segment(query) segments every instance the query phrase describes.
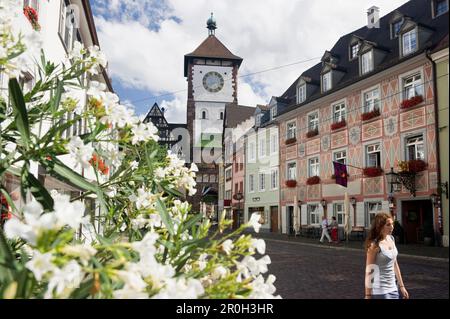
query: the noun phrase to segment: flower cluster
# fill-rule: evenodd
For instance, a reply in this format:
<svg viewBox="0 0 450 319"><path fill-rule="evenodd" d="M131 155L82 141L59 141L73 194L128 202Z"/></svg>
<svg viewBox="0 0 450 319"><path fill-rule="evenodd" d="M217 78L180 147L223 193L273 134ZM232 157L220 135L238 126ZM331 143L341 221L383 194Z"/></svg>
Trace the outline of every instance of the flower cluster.
<svg viewBox="0 0 450 319"><path fill-rule="evenodd" d="M285 144L287 145L292 144L296 142L296 139L297 138L294 137L286 139Z"/></svg>
<svg viewBox="0 0 450 319"><path fill-rule="evenodd" d="M93 154L92 157L89 162L94 168L100 171L103 175L107 175L109 172L109 168L105 163L97 154Z"/></svg>
<svg viewBox="0 0 450 319"><path fill-rule="evenodd" d="M367 168L363 168L363 175L369 177L375 177L380 176L383 172L382 168L380 167L365 167Z"/></svg>
<svg viewBox="0 0 450 319"><path fill-rule="evenodd" d="M376 117L380 116L380 110L377 108L376 108L372 111L371 111L361 114L361 119L362 121L366 121Z"/></svg>
<svg viewBox="0 0 450 319"><path fill-rule="evenodd" d="M331 130L336 130L346 126L346 120L344 119L340 120L342 121L332 123L331 126Z"/></svg>
<svg viewBox="0 0 450 319"><path fill-rule="evenodd" d="M402 109L407 109L419 104L423 102L423 100L424 100L422 95L418 95L409 99L403 100L400 107Z"/></svg>
<svg viewBox="0 0 450 319"><path fill-rule="evenodd" d="M313 177L309 177L306 182L307 185L312 185L319 184L320 182L320 177L318 176L311 176Z"/></svg>
<svg viewBox="0 0 450 319"><path fill-rule="evenodd" d="M313 129L309 131L306 133L306 137L309 138L316 136L319 134L318 128L314 128L316 129Z"/></svg>
<svg viewBox="0 0 450 319"><path fill-rule="evenodd" d="M297 183L297 181L295 180L286 180L286 186L289 187L296 187Z"/></svg>
<svg viewBox="0 0 450 319"><path fill-rule="evenodd" d="M34 30L38 31L41 29L40 25L38 21L38 14L36 10L32 7L30 6L28 6L23 9L24 14L31 24Z"/></svg>
<svg viewBox="0 0 450 319"><path fill-rule="evenodd" d="M416 159L414 160L404 161L400 161L398 164L400 171L405 172L418 173L425 170L427 166L426 162L420 159Z"/></svg>

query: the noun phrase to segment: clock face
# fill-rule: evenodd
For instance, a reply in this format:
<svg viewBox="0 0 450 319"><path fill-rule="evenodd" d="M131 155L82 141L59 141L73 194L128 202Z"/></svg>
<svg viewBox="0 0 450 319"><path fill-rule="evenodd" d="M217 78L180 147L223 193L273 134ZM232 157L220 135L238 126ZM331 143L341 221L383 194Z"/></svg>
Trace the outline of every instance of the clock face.
<svg viewBox="0 0 450 319"><path fill-rule="evenodd" d="M203 78L203 85L206 90L213 93L218 92L222 89L224 84L224 80L221 74L217 72L213 71L205 74Z"/></svg>

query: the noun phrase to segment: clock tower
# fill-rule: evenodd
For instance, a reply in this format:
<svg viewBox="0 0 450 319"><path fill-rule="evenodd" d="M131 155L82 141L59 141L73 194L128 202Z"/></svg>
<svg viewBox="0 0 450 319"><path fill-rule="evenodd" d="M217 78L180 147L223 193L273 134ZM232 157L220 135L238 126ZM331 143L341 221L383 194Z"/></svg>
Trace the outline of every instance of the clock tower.
<svg viewBox="0 0 450 319"><path fill-rule="evenodd" d="M238 70L243 59L231 53L215 35L217 27L213 13L207 21L208 37L191 53L184 55L184 75L187 79L188 84L187 107L187 126L190 137L190 156L186 159L196 163L199 168L197 175L197 193L189 200L193 206L194 211L200 211L200 202L202 209L212 210L213 205L217 205L218 179L218 163L222 158L222 139L225 105L229 103L237 103L237 82Z"/></svg>

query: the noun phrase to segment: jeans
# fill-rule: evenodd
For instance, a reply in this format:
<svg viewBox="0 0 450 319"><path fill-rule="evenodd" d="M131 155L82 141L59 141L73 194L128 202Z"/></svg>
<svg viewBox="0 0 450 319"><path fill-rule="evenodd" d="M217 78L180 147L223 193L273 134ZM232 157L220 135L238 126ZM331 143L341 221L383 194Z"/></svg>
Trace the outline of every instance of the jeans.
<svg viewBox="0 0 450 319"><path fill-rule="evenodd" d="M378 295L372 295L372 299L400 299L398 291L394 291L389 293Z"/></svg>

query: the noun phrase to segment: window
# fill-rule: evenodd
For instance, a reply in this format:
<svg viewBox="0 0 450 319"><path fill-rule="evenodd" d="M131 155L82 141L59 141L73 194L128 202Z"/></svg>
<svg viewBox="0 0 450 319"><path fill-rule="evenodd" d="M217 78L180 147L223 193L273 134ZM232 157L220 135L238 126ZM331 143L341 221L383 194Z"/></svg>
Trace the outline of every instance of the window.
<svg viewBox="0 0 450 319"><path fill-rule="evenodd" d="M435 0L433 3L434 13L434 17L440 16L448 11L448 0Z"/></svg>
<svg viewBox="0 0 450 319"><path fill-rule="evenodd" d="M255 153L255 142L250 142L249 145L249 154L250 160L254 161L255 159L256 154Z"/></svg>
<svg viewBox="0 0 450 319"><path fill-rule="evenodd" d="M397 38L401 27L403 23L403 19L395 21L391 25L391 39Z"/></svg>
<svg viewBox="0 0 450 319"><path fill-rule="evenodd" d="M276 154L278 151L278 134L274 133L276 134L272 134L270 138L270 150L271 154Z"/></svg>
<svg viewBox="0 0 450 319"><path fill-rule="evenodd" d="M343 226L345 225L345 219L344 204L342 203L338 203L334 204L334 216L336 217L338 225Z"/></svg>
<svg viewBox="0 0 450 319"><path fill-rule="evenodd" d="M420 73L418 73L411 76L407 77L403 79L403 98L405 99L409 99L415 96L422 95L423 95L423 87Z"/></svg>
<svg viewBox="0 0 450 319"><path fill-rule="evenodd" d="M265 189L265 174L263 173L259 173L259 191L264 191Z"/></svg>
<svg viewBox="0 0 450 319"><path fill-rule="evenodd" d="M260 136L259 141L259 157L265 157L266 155L266 142L265 138L261 138Z"/></svg>
<svg viewBox="0 0 450 319"><path fill-rule="evenodd" d="M332 84L331 81L331 72L328 72L322 75L322 92L325 92L331 89Z"/></svg>
<svg viewBox="0 0 450 319"><path fill-rule="evenodd" d="M230 200L231 198L231 190L226 190L225 193L225 198L223 199Z"/></svg>
<svg viewBox="0 0 450 319"><path fill-rule="evenodd" d="M296 162L290 162L292 163L287 163L287 180L296 180Z"/></svg>
<svg viewBox="0 0 450 319"><path fill-rule="evenodd" d="M360 46L359 43L357 43L352 45L351 44L350 51L350 60L355 59L357 56L359 49Z"/></svg>
<svg viewBox="0 0 450 319"><path fill-rule="evenodd" d="M308 115L308 127L310 131L318 130L319 119L319 115L318 112L314 112L314 113Z"/></svg>
<svg viewBox="0 0 450 319"><path fill-rule="evenodd" d="M232 169L231 167L225 170L225 178L226 180L230 180L232 177Z"/></svg>
<svg viewBox="0 0 450 319"><path fill-rule="evenodd" d="M208 182L209 178L208 174L203 174L203 181L204 183Z"/></svg>
<svg viewBox="0 0 450 319"><path fill-rule="evenodd" d="M258 114L256 117L256 122L255 124L256 126L260 126L261 122L262 114Z"/></svg>
<svg viewBox="0 0 450 319"><path fill-rule="evenodd" d="M254 192L254 176L255 175L251 174L249 176L249 192Z"/></svg>
<svg viewBox="0 0 450 319"><path fill-rule="evenodd" d="M235 192L233 193L237 194L239 190L238 187L238 183L235 183Z"/></svg>
<svg viewBox="0 0 450 319"><path fill-rule="evenodd" d="M379 202L366 202L366 227L369 227L372 223L374 219L376 214L380 212L382 209L382 203L378 201Z"/></svg>
<svg viewBox="0 0 450 319"><path fill-rule="evenodd" d="M309 177L318 176L320 175L320 170L319 157L315 157L310 159L309 159L308 163L309 173Z"/></svg>
<svg viewBox="0 0 450 319"><path fill-rule="evenodd" d="M211 174L209 177L209 182L213 183L217 182L216 177L216 175L215 174Z"/></svg>
<svg viewBox="0 0 450 319"><path fill-rule="evenodd" d="M76 17L74 9L70 6L70 2L67 0L61 0L61 8L59 26L59 33L63 41L67 51L71 51L76 38L81 42L81 37L77 31L76 24Z"/></svg>
<svg viewBox="0 0 450 319"><path fill-rule="evenodd" d="M274 119L277 115L277 108L278 107L274 106L271 108L271 119Z"/></svg>
<svg viewBox="0 0 450 319"><path fill-rule="evenodd" d="M363 94L364 108L363 112L366 113L366 112L370 112L376 109L380 110L380 105L379 92L378 88L373 90L366 92Z"/></svg>
<svg viewBox="0 0 450 319"><path fill-rule="evenodd" d="M288 139L297 137L296 136L296 122L294 121L287 124L287 137Z"/></svg>
<svg viewBox="0 0 450 319"><path fill-rule="evenodd" d="M297 87L297 103L301 103L305 101L306 99L306 84L304 84Z"/></svg>
<svg viewBox="0 0 450 319"><path fill-rule="evenodd" d="M223 120L223 116L224 114L225 113L221 112L220 113L219 119L222 120Z"/></svg>
<svg viewBox="0 0 450 319"><path fill-rule="evenodd" d="M315 205L308 205L309 218L311 226L312 225L316 225L320 224L320 220L319 205L317 204L313 204Z"/></svg>
<svg viewBox="0 0 450 319"><path fill-rule="evenodd" d="M278 188L278 168L274 168L276 169L272 169L271 174L271 189L273 190Z"/></svg>
<svg viewBox="0 0 450 319"><path fill-rule="evenodd" d="M345 120L346 107L344 102L343 102L333 105L333 121L336 123Z"/></svg>
<svg viewBox="0 0 450 319"><path fill-rule="evenodd" d="M207 119L207 113L204 109L201 114L201 119Z"/></svg>
<svg viewBox="0 0 450 319"><path fill-rule="evenodd" d="M373 70L373 54L372 50L361 55L361 74L365 74Z"/></svg>
<svg viewBox="0 0 450 319"><path fill-rule="evenodd" d="M425 160L424 143L423 139L423 135L418 135L416 136L408 137L406 140L406 156L407 160Z"/></svg>
<svg viewBox="0 0 450 319"><path fill-rule="evenodd" d="M240 170L242 171L244 168L244 164L242 159L240 162Z"/></svg>
<svg viewBox="0 0 450 319"><path fill-rule="evenodd" d="M378 144L374 144L368 145L366 147L366 163L367 167L381 167L381 149L380 144L376 143Z"/></svg>
<svg viewBox="0 0 450 319"><path fill-rule="evenodd" d="M238 172L239 170L239 165L236 159L235 160L234 166L235 168L235 172Z"/></svg>
<svg viewBox="0 0 450 319"><path fill-rule="evenodd" d="M416 30L414 29L402 35L402 43L403 44L402 49L403 56L405 56L414 52L417 50L417 37Z"/></svg>
<svg viewBox="0 0 450 319"><path fill-rule="evenodd" d="M239 184L239 190L242 194L243 190L243 182L242 180Z"/></svg>
<svg viewBox="0 0 450 319"><path fill-rule="evenodd" d="M342 151L338 151L333 154L333 160L342 164L346 164L346 151L344 150Z"/></svg>

